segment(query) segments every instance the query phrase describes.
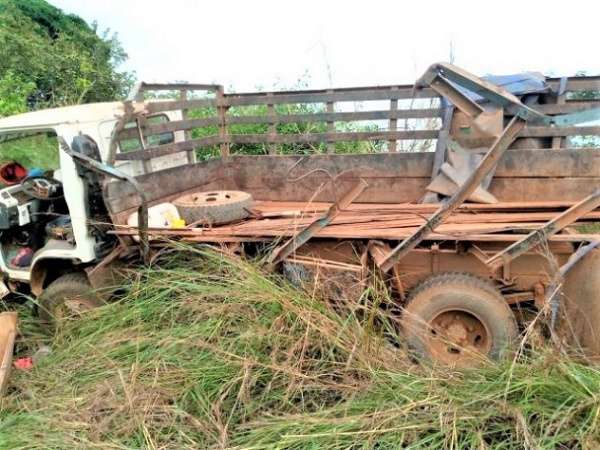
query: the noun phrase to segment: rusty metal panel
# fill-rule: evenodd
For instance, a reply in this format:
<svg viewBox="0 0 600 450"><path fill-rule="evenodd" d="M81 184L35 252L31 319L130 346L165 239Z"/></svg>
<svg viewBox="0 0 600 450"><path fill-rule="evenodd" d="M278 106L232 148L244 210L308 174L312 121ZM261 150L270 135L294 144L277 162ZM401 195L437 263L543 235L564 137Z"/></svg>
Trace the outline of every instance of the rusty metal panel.
<svg viewBox="0 0 600 450"><path fill-rule="evenodd" d="M136 181L141 186L149 204L154 202L204 184L224 178L223 167L223 160L215 159L206 162L194 165L181 166L146 175L136 177ZM103 189L103 196L107 207L110 213L115 214L137 207L139 203L137 192L130 183L122 181L115 181L106 184Z"/></svg>
<svg viewBox="0 0 600 450"><path fill-rule="evenodd" d="M503 156L496 171L496 181L503 178L529 178L533 179L546 178L553 178L552 183L561 181L555 178L570 177L575 178L580 177L591 178L600 177L600 148L579 148L577 149L531 150L509 150Z"/></svg>
<svg viewBox="0 0 600 450"><path fill-rule="evenodd" d="M234 177L239 173L240 177L253 178L259 181L271 175L285 178L289 184L294 184L299 177L305 178L310 172L317 172L309 176L316 178L325 178L330 179L334 177L340 179L361 177L396 178L401 181L408 178L428 178L430 166L433 159L433 153L398 153L394 154L386 153L346 155L277 156L233 156L223 161L229 176Z"/></svg>
<svg viewBox="0 0 600 450"><path fill-rule="evenodd" d="M540 199L551 199L557 201L567 201L571 202L580 200L583 192L587 192L591 189L600 189L600 178L558 178L554 180L547 178L508 178L500 179L496 177L492 182L490 186L489 192L502 201L525 202Z"/></svg>
<svg viewBox="0 0 600 450"><path fill-rule="evenodd" d="M228 175L235 185L235 189L252 191L261 199L277 200L280 195L282 200L307 199L321 184L330 182L327 172L333 177L345 172L337 181L347 189L347 185L343 184L359 177L367 178L371 187L365 195L377 202L418 201L429 181L434 153L403 153L394 154L383 153L366 155L316 155L304 159L301 165L296 167L293 176L299 176L318 169L323 171L291 184L285 174L298 161L298 157L288 156L269 157L263 156L236 156L225 161L225 165ZM600 187L600 149L579 149L575 150L555 150L542 152L535 150L509 150L503 155L489 189L500 201L525 201L544 198L565 201L578 201L581 197L581 192ZM330 188L326 187L320 194L320 199L331 198ZM536 173L532 174L531 167L536 167Z"/></svg>
<svg viewBox="0 0 600 450"><path fill-rule="evenodd" d="M298 162L299 158L291 156L237 156L219 160L230 189L250 191L257 199L272 200L308 200L323 185L314 201L328 201L332 199L331 177L338 177L336 184L342 190L347 189L360 177L365 178L370 187L360 200L387 203L419 200L430 181L434 153L382 153L366 155L317 155L306 158L288 175L288 170ZM535 150L510 150L503 155L489 191L501 201L529 201L535 199L578 201L582 192L600 188L600 149L580 149L576 150L555 150L542 152ZM196 180L213 177L212 171L218 171L215 161L211 160L188 168L172 169L165 174L158 172L151 175L157 184L162 187L188 183L190 188ZM298 177L316 170L321 170L297 182L289 182L290 176ZM172 174L180 171L184 174L180 177ZM532 174L531 167L536 167L536 173ZM116 195L126 192L118 190Z"/></svg>
<svg viewBox="0 0 600 450"><path fill-rule="evenodd" d="M514 278L512 288L516 290L525 291L533 290L535 282L547 282L551 280L552 263L542 254L533 252L521 256L512 263L511 270L514 274ZM397 265L398 271L402 274L401 278L404 288L408 290L413 287L424 278L433 273L432 255L430 250L417 249L411 252ZM440 250L436 256L437 272L454 271L458 269L476 274L484 278L490 278L491 273L484 263L471 254L467 253L459 253L455 250ZM556 258L559 263L567 261L568 255L548 253Z"/></svg>
<svg viewBox="0 0 600 450"><path fill-rule="evenodd" d="M451 100L459 107L464 107L463 112L475 118L484 112L470 101L468 96L452 89L448 82L452 82L469 91L487 100L496 106L501 107L512 105L517 107L516 115L527 121L539 123L550 124L549 118L539 113L523 103L514 95L489 82L477 77L458 67L448 63L437 63L430 66L422 77L414 84L418 88L423 88L430 85L435 89L436 84L443 87L452 96Z"/></svg>

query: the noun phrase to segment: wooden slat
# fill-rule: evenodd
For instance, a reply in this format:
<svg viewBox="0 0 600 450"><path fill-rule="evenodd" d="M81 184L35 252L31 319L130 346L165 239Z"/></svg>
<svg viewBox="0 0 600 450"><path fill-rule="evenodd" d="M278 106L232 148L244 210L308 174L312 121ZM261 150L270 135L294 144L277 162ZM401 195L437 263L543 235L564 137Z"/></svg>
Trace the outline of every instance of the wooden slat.
<svg viewBox="0 0 600 450"><path fill-rule="evenodd" d="M173 111L184 109L203 109L216 107L216 99L202 98L204 99L175 100L147 101L145 108L148 114L152 114L160 112Z"/></svg>
<svg viewBox="0 0 600 450"><path fill-rule="evenodd" d="M192 150L199 147L211 146L216 145L222 142L221 136L210 136L201 138L155 147L144 150L122 153L118 153L116 156L116 160L149 160L153 158L179 153L179 152Z"/></svg>
<svg viewBox="0 0 600 450"><path fill-rule="evenodd" d="M246 124L298 123L317 122L335 122L416 119L439 118L442 112L441 108L426 108L424 109L408 109L380 111L338 112L328 113L276 115L277 114L238 116L227 115L227 123L231 125ZM215 126L219 124L219 119L215 116L148 125L142 128L145 135L151 135L180 130L187 130L200 127ZM549 115L563 114L594 109L600 107L600 101L582 104L546 105L534 105L533 109ZM523 136L546 136L576 134L583 134L580 127L558 127L556 132L547 127L529 127L524 130ZM118 135L122 139L128 139L137 137L137 132L132 129L125 129ZM544 129L549 133L544 133Z"/></svg>
<svg viewBox="0 0 600 450"><path fill-rule="evenodd" d="M393 132L397 131L398 127L398 121L397 117L398 113L398 100L392 99L390 102L390 108L389 131ZM396 152L397 148L397 140L390 140L388 143L388 152Z"/></svg>
<svg viewBox="0 0 600 450"><path fill-rule="evenodd" d="M600 76L586 76L584 77L568 77L567 84L567 92L579 92L600 91ZM556 92L561 79L561 78L551 78L546 81Z"/></svg>
<svg viewBox="0 0 600 450"><path fill-rule="evenodd" d="M146 126L141 128L144 136L155 135L182 130L189 130L196 128L214 126L218 126L220 122L218 117L214 116L215 117L189 119L187 120L173 121L157 124L149 124ZM129 139L138 138L137 129L128 128L121 131L118 135L118 139Z"/></svg>
<svg viewBox="0 0 600 450"><path fill-rule="evenodd" d="M272 101L275 104L289 104L312 103L324 104L328 102L344 102L367 101L392 100L392 99L403 100L412 99L414 94L412 85L407 85L403 86L390 86L374 88L361 88L337 89L330 93L325 90L276 92L268 93L228 94L226 98L227 106L261 105L265 105ZM424 98L439 97L430 88L419 92L419 98ZM266 94L272 94L272 98L268 98Z"/></svg>
<svg viewBox="0 0 600 450"><path fill-rule="evenodd" d="M179 91L181 90L196 91L200 90L205 91L214 91L218 89L221 85L211 84L180 83L152 83L142 82L140 85L140 92L155 91Z"/></svg>
<svg viewBox="0 0 600 450"><path fill-rule="evenodd" d="M240 116L227 116L228 125L247 124L298 123L317 122L335 122L408 119L439 118L440 109L424 110L398 111L396 115L388 111L377 111L369 112L290 115ZM519 137L545 137L579 135L589 135L600 134L600 126L566 126L564 127L527 127L520 133ZM200 127L217 126L220 122L217 117L204 118L169 122L158 124L149 125L142 128L144 136L152 135L181 130L189 130ZM385 138L410 139L428 139L437 138L437 129L431 130L426 123L422 123L429 133L415 138L408 132L404 135L397 135L395 130L387 131L383 130L376 132ZM137 130L129 128L119 133L119 139L132 139L138 136ZM370 139L358 132L344 134L339 140L359 140ZM324 138L319 134L315 134L310 138L316 140ZM340 136L343 133L335 133Z"/></svg>
<svg viewBox="0 0 600 450"><path fill-rule="evenodd" d="M227 121L231 124L253 124L276 123L295 123L318 122L330 122L369 121L399 119L414 119L437 118L440 114L440 109L435 108L431 109L406 109L394 111L382 111L378 110L370 111L321 113L309 114L291 114L256 116L228 116Z"/></svg>
<svg viewBox="0 0 600 450"><path fill-rule="evenodd" d="M408 130L395 132L379 131L373 132L369 131L355 132L315 133L293 134L280 134L275 136L258 134L248 134L244 135L236 134L230 134L227 138L227 142L232 143L250 144L251 143L294 143L325 142L329 141L334 142L375 140L404 140L435 139L437 136L437 131L433 130Z"/></svg>
<svg viewBox="0 0 600 450"><path fill-rule="evenodd" d="M267 131L270 136L274 136L277 134L276 125L277 121L276 119L274 105L269 103L267 106L267 111L269 120L268 125L268 131ZM275 143L271 143L267 145L269 150L268 150L270 155L277 155L277 147ZM227 117L227 121L230 123L235 123L230 119L235 119L232 117Z"/></svg>
<svg viewBox="0 0 600 450"><path fill-rule="evenodd" d="M560 127L556 126L557 127L527 127L518 135L521 137L546 137L561 136L584 135L600 135L600 126L564 126Z"/></svg>
<svg viewBox="0 0 600 450"><path fill-rule="evenodd" d="M600 100L567 100L565 104L553 104L531 105L531 108L546 115L551 115L568 114L583 111L588 111L600 107ZM508 115L513 115L517 109L516 106L509 106L505 112Z"/></svg>
<svg viewBox="0 0 600 450"><path fill-rule="evenodd" d="M335 133L335 119L327 120L327 134L331 134ZM327 142L327 154L334 154L335 147L333 141L329 140ZM327 102L326 106L328 115L334 115L334 108L335 102Z"/></svg>
<svg viewBox="0 0 600 450"><path fill-rule="evenodd" d="M576 202L538 201L532 202L501 202L493 204L464 203L456 210L460 213L495 212L536 211L560 211L565 210L574 205ZM366 204L358 203L353 203L344 211L357 212L406 212L423 213L432 212L436 210L438 206L434 204L404 203L370 203ZM331 203L318 202L292 202L270 201L255 201L255 208L263 212L270 212L286 210L289 211L303 211L311 213L318 213L327 210L331 205Z"/></svg>

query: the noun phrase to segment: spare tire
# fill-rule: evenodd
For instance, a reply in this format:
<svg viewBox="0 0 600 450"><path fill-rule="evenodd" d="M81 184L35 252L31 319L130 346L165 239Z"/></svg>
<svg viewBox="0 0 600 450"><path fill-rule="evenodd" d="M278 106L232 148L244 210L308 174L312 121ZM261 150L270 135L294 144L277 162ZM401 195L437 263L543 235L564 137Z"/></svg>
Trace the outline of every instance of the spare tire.
<svg viewBox="0 0 600 450"><path fill-rule="evenodd" d="M246 208L251 208L253 204L253 197L248 193L240 191L210 191L208 192L193 193L175 199L172 203L176 206L180 216L188 225L194 223L210 225L215 225L233 222L246 218L249 214Z"/></svg>

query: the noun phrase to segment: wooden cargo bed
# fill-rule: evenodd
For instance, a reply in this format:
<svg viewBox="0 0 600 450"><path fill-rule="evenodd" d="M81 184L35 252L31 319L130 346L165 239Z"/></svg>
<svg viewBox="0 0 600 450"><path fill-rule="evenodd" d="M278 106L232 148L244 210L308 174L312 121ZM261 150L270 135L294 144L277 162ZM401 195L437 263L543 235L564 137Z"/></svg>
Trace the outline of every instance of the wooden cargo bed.
<svg viewBox="0 0 600 450"><path fill-rule="evenodd" d="M540 227L573 204L568 202L506 202L492 205L476 204L465 204L438 228L435 233L429 235L428 240L458 240L517 241L524 233ZM313 222L323 217L332 204L321 202L314 203L298 202L255 201L251 217L239 222L217 226L199 224L193 228L161 229L149 229L152 235L177 236L187 241L212 242L274 240L280 237L293 237ZM401 240L405 238L426 221L428 216L435 211L438 205L401 203L393 204L362 203L351 205L340 213L332 222L315 234L316 238ZM600 236L570 233L553 236L549 240L562 241L592 240ZM600 221L600 211L594 211L582 217L584 221ZM138 230L131 227L121 226L115 231L119 234L135 234Z"/></svg>

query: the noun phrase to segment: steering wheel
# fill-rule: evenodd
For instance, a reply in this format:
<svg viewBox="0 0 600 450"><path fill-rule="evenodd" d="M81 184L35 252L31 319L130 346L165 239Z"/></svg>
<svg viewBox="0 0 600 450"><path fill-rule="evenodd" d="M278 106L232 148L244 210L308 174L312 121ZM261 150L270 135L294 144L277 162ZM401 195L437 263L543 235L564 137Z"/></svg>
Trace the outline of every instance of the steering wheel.
<svg viewBox="0 0 600 450"><path fill-rule="evenodd" d="M21 188L24 193L33 198L43 200L50 200L59 199L64 196L61 182L51 177L40 175L38 176L31 176L26 178L21 181Z"/></svg>

